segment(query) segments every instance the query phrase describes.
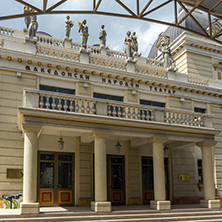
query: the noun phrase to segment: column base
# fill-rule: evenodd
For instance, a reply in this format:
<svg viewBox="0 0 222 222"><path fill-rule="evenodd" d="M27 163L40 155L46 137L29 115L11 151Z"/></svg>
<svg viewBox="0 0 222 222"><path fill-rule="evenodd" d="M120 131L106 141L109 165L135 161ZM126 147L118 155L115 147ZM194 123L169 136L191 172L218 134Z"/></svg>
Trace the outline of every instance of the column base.
<svg viewBox="0 0 222 222"><path fill-rule="evenodd" d="M92 210L96 212L111 212L111 202L100 202L92 201L91 204L91 210Z"/></svg>
<svg viewBox="0 0 222 222"><path fill-rule="evenodd" d="M205 208L215 209L219 209L220 207L220 200L200 200L200 207Z"/></svg>
<svg viewBox="0 0 222 222"><path fill-rule="evenodd" d="M39 214L39 203L21 203L20 207L21 206L20 212L22 214L20 215L25 214Z"/></svg>
<svg viewBox="0 0 222 222"><path fill-rule="evenodd" d="M151 209L162 210L170 210L171 208L171 202L169 201L157 201L154 200L150 201L150 207Z"/></svg>

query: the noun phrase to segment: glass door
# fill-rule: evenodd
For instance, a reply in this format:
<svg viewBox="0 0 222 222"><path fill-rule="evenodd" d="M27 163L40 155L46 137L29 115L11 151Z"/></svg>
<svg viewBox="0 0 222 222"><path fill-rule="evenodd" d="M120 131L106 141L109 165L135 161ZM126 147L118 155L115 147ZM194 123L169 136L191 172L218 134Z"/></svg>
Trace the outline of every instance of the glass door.
<svg viewBox="0 0 222 222"><path fill-rule="evenodd" d="M45 153L40 153L39 156L39 174L38 172L39 190L38 195L41 206L52 206L69 205L73 205L74 177L74 172L73 165L74 167L73 158L73 154L67 154Z"/></svg>
<svg viewBox="0 0 222 222"><path fill-rule="evenodd" d="M122 156L108 156L107 159L107 165L108 165L107 169L108 183L107 182L108 188L108 200L112 202L112 204L119 205L125 204L125 170L124 157Z"/></svg>

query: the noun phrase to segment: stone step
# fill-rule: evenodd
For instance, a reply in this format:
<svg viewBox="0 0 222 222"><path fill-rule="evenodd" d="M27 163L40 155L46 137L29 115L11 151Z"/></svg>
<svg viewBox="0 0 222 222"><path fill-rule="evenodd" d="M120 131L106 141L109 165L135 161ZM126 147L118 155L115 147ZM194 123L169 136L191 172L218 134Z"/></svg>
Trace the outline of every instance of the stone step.
<svg viewBox="0 0 222 222"><path fill-rule="evenodd" d="M200 221L222 221L222 211L220 210L215 211L209 210L204 211L198 211L188 212L180 211L160 212L150 213L152 212L140 213L135 214L131 212L125 213L127 212L113 212L109 214L83 213L80 215L79 213L75 214L66 213L60 214L62 213L56 214L57 213L49 214L40 214L36 217L32 217L17 215L17 217L11 217L8 214L6 218L0 215L0 222L13 222L11 221L27 222L44 221L49 222L64 221L87 222L92 221L97 222L95 221L102 222L112 222L116 221L121 222L133 222L137 221L139 222L148 221L146 222L153 221L158 221L156 222L165 221L178 221L182 222L188 221L192 222L193 221L197 222Z"/></svg>

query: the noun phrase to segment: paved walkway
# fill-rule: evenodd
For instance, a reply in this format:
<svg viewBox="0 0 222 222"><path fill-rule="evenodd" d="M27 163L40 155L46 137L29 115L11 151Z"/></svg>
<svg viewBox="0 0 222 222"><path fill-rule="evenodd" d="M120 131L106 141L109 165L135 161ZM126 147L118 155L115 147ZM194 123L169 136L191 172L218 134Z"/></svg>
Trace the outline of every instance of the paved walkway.
<svg viewBox="0 0 222 222"><path fill-rule="evenodd" d="M40 207L40 213L45 214L53 214L58 213L62 214L71 213L81 213L83 212L88 213L92 213L90 207ZM149 205L142 205L140 206L112 206L112 211L118 212L131 211L156 211L152 209L151 210ZM197 210L204 210L204 208L200 208L200 205L198 204L187 204L185 205L171 205L172 210ZM0 209L0 215L20 215L20 209Z"/></svg>

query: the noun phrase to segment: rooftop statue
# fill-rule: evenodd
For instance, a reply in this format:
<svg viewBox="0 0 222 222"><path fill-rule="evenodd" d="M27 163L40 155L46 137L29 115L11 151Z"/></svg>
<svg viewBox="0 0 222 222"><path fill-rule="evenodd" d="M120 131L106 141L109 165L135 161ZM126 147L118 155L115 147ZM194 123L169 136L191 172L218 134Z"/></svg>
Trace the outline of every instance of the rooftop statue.
<svg viewBox="0 0 222 222"><path fill-rule="evenodd" d="M28 29L30 24L31 20L30 16L25 16L25 21L26 29ZM27 6L25 6L24 9L24 14L26 14L30 13L30 8Z"/></svg>
<svg viewBox="0 0 222 222"><path fill-rule="evenodd" d="M30 18L30 23L28 29L28 34L31 39L34 39L32 38L36 37L36 33L38 28L37 17L36 15L31 15ZM30 13L34 13L35 12L32 8L30 11Z"/></svg>
<svg viewBox="0 0 222 222"><path fill-rule="evenodd" d="M70 20L70 16L67 16L65 22L65 39L69 39L70 37L71 28L74 26L74 21L70 21L69 18Z"/></svg>
<svg viewBox="0 0 222 222"><path fill-rule="evenodd" d="M125 34L127 35L124 40L125 48L124 53L125 51L127 59L132 59L133 57L132 48L134 47L132 39L130 35L131 35L131 32L129 31Z"/></svg>
<svg viewBox="0 0 222 222"><path fill-rule="evenodd" d="M100 31L99 32L100 46L101 47L105 47L106 45L106 38L107 34L104 28L106 26L102 25Z"/></svg>
<svg viewBox="0 0 222 222"><path fill-rule="evenodd" d="M133 32L133 34L131 36L133 44L133 49L132 47L133 53L133 54L136 53L138 53L138 43L137 39L136 32Z"/></svg>
<svg viewBox="0 0 222 222"><path fill-rule="evenodd" d="M82 49L86 49L87 47L87 43L89 34L88 33L88 26L86 25L87 21L85 19L81 22L83 23L78 22L79 27L79 31L77 32L80 32L81 40L81 45Z"/></svg>

